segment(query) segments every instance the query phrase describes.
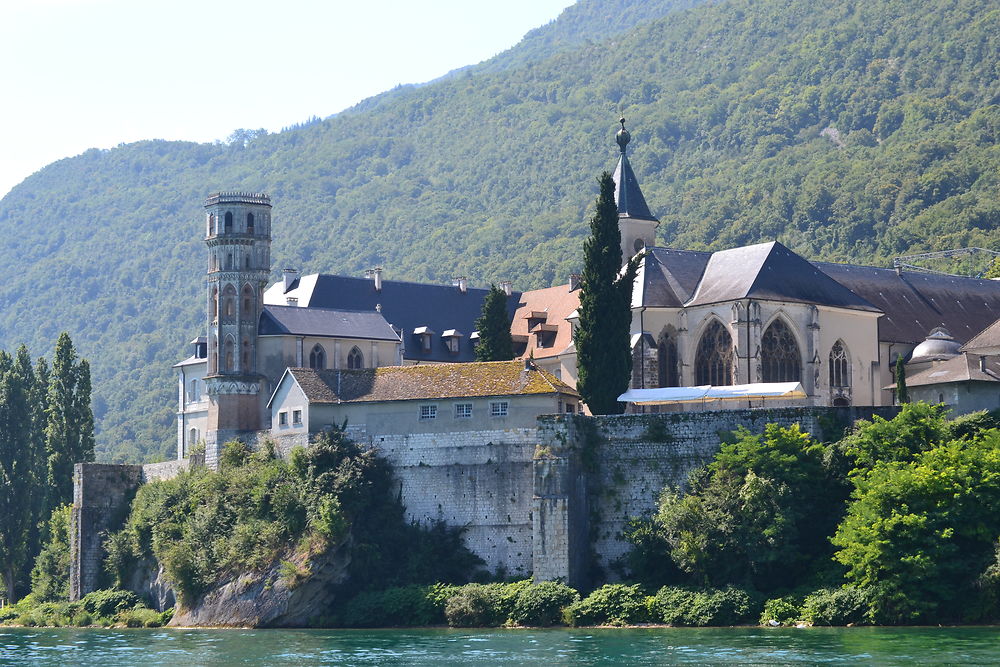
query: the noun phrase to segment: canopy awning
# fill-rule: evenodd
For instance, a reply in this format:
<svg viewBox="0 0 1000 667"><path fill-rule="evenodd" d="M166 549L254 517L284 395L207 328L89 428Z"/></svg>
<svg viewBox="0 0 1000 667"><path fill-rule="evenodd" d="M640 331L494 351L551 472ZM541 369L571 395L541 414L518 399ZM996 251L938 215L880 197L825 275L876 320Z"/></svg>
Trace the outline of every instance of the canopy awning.
<svg viewBox="0 0 1000 667"><path fill-rule="evenodd" d="M650 389L631 389L618 397L618 401L644 405L651 405L703 401L765 399L785 399L806 398L807 395L800 382L783 382L781 383L760 383L740 385L718 386L669 387Z"/></svg>

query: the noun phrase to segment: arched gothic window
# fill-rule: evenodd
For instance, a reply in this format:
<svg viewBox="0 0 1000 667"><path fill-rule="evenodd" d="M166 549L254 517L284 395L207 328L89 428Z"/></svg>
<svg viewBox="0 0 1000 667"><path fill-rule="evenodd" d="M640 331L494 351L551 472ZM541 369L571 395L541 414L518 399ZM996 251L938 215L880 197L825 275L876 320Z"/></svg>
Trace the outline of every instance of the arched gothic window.
<svg viewBox="0 0 1000 667"><path fill-rule="evenodd" d="M733 352L732 337L726 328L717 320L713 320L706 328L702 336L697 349L695 363L696 385L710 385L719 386L732 384L733 370Z"/></svg>
<svg viewBox="0 0 1000 667"><path fill-rule="evenodd" d="M253 236L254 232L254 216L252 213L248 213L246 219L247 233Z"/></svg>
<svg viewBox="0 0 1000 667"><path fill-rule="evenodd" d="M849 360L849 356L842 342L839 339L832 348L829 357L829 375L830 387L834 389L851 387L851 374Z"/></svg>
<svg viewBox="0 0 1000 667"><path fill-rule="evenodd" d="M224 232L228 234L232 233L233 227L233 217L232 213L227 211L224 217Z"/></svg>
<svg viewBox="0 0 1000 667"><path fill-rule="evenodd" d="M210 236L216 233L215 222L216 224L216 219L214 214L208 214L208 235Z"/></svg>
<svg viewBox="0 0 1000 667"><path fill-rule="evenodd" d="M355 346L350 351L347 358L347 365L348 369L360 369L364 367L364 362L363 355L359 348Z"/></svg>
<svg viewBox="0 0 1000 667"><path fill-rule="evenodd" d="M309 360L309 367L315 369L325 369L325 352L322 346L316 344L310 353Z"/></svg>
<svg viewBox="0 0 1000 667"><path fill-rule="evenodd" d="M255 297L253 288L249 284L245 284L242 289L242 315L244 319L251 319L255 310Z"/></svg>
<svg viewBox="0 0 1000 667"><path fill-rule="evenodd" d="M797 343L792 333L783 320L777 319L768 327L761 340L762 382L801 382L801 357Z"/></svg>
<svg viewBox="0 0 1000 667"><path fill-rule="evenodd" d="M236 314L236 291L234 286L230 284L227 284L223 291L222 302L222 316L225 318L234 318Z"/></svg>
<svg viewBox="0 0 1000 667"><path fill-rule="evenodd" d="M235 342L231 336L226 338L224 346L223 361L222 371L233 371L235 368L234 358L235 352Z"/></svg>
<svg viewBox="0 0 1000 667"><path fill-rule="evenodd" d="M658 346L658 357L659 371L658 373L659 387L674 387L679 386L678 360L676 343L673 338L663 333L660 338Z"/></svg>
<svg viewBox="0 0 1000 667"><path fill-rule="evenodd" d="M211 320L216 320L218 316L218 299L219 295L217 287L213 287L211 292L209 308L210 316Z"/></svg>
<svg viewBox="0 0 1000 667"><path fill-rule="evenodd" d="M209 360L208 365L210 374L218 373L218 360L219 354L217 338L213 335L212 335L209 347Z"/></svg>
<svg viewBox="0 0 1000 667"><path fill-rule="evenodd" d="M251 349L249 340L245 337L242 342L241 367L241 372L247 373L251 371Z"/></svg>
<svg viewBox="0 0 1000 667"><path fill-rule="evenodd" d="M229 252L226 257L225 268L227 270L233 270L233 253Z"/></svg>

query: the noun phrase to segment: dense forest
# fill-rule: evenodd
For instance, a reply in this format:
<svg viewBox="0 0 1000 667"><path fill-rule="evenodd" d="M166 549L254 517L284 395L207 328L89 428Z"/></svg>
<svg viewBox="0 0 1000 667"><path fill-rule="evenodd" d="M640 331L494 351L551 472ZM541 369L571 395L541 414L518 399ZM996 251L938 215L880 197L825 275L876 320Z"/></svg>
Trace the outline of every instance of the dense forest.
<svg viewBox="0 0 1000 667"><path fill-rule="evenodd" d="M275 134L241 131L217 144L146 141L60 160L30 177L0 201L0 261L10 268L0 290L0 340L6 348L23 342L38 350L66 329L93 364L99 459L146 460L164 455L173 443L174 382L169 369L202 327L202 200L213 189L266 191L275 201L274 267L352 274L380 262L389 278L441 281L463 274L479 285L510 278L519 290L556 284L580 268L587 207L596 193L595 176L613 165L615 120L623 113L633 134L634 165L651 208L661 219L658 243L681 248L719 248L776 238L806 257L887 265L898 254L974 245L994 248L1000 221L1000 151L1000 9L987 0L870 0L820 4L790 1L582 0L508 52L425 85L399 87L326 119L308 122Z"/></svg>

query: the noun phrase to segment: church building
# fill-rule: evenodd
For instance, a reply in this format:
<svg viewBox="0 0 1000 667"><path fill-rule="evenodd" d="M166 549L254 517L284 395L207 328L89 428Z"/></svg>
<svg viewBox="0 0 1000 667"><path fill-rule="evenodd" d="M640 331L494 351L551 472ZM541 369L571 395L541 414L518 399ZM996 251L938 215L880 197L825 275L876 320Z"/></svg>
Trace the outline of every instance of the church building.
<svg viewBox="0 0 1000 667"><path fill-rule="evenodd" d="M616 139L620 153L614 175L620 226L623 264L638 252L642 255L632 294L631 342L633 355L632 389L783 382L801 382L807 398L788 399L786 405L893 405L893 368L898 354L907 357L936 327L944 327L960 346L1000 318L1000 282L953 275L808 261L776 241L712 252L683 250L655 246L656 217L651 213L626 153L631 137L622 120ZM577 325L578 287L573 280L567 285L524 292L511 329L524 343L523 355L575 387L576 359L571 330ZM699 410L719 407L699 401L669 409Z"/></svg>

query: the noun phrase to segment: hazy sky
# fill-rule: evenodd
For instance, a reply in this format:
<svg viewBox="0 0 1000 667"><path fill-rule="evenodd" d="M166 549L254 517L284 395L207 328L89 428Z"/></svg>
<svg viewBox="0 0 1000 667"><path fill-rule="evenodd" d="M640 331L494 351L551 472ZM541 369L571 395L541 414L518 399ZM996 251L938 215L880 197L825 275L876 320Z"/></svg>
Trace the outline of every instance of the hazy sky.
<svg viewBox="0 0 1000 667"><path fill-rule="evenodd" d="M142 139L182 139L206 142L225 138L236 128L277 130L314 116L324 117L398 84L428 81L458 67L482 61L515 44L526 32L555 18L573 0L278 0L0 0L0 196L45 164L95 147L105 148Z"/></svg>

